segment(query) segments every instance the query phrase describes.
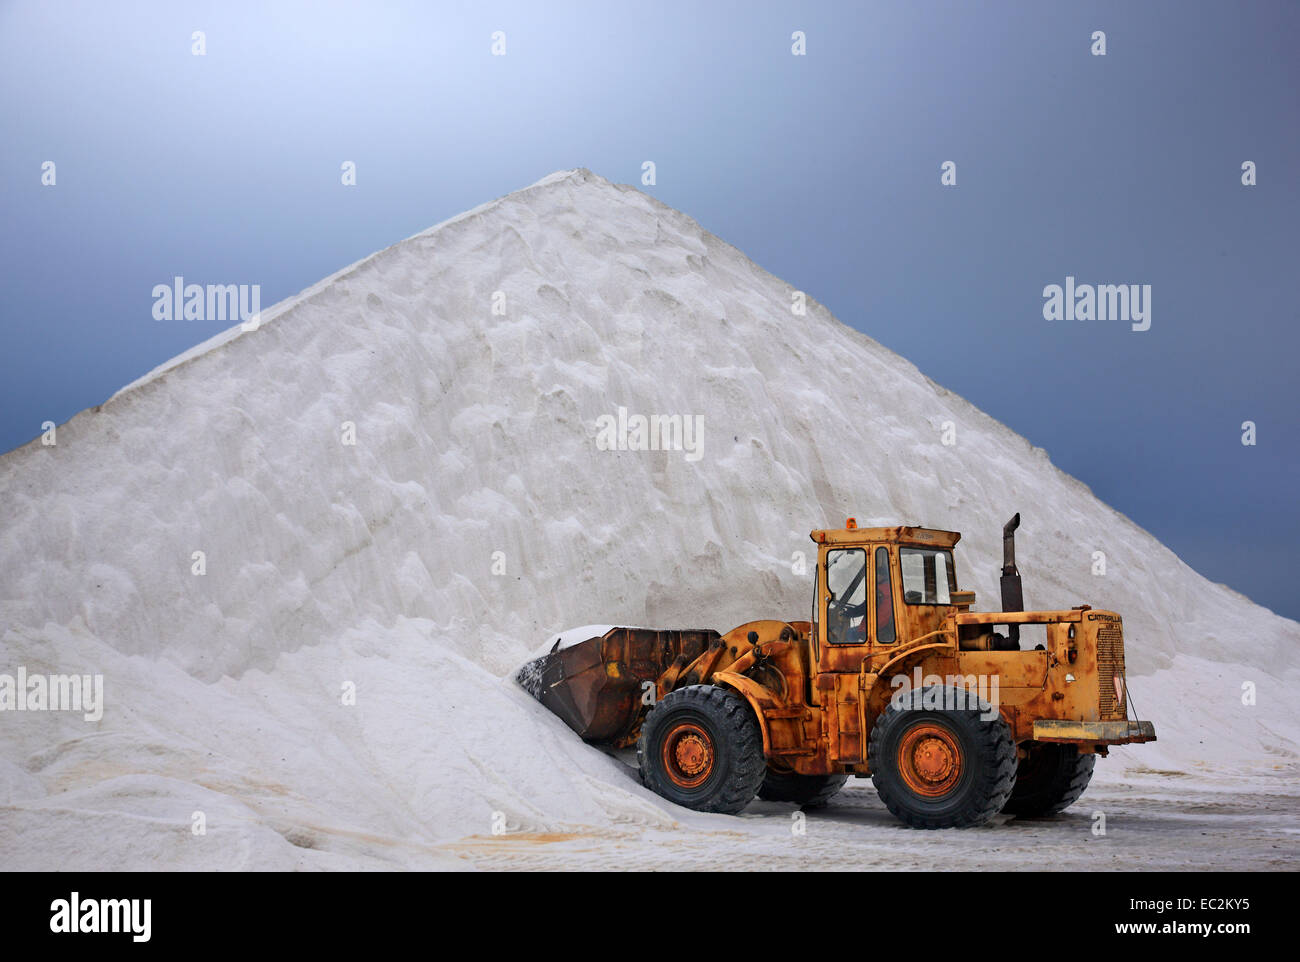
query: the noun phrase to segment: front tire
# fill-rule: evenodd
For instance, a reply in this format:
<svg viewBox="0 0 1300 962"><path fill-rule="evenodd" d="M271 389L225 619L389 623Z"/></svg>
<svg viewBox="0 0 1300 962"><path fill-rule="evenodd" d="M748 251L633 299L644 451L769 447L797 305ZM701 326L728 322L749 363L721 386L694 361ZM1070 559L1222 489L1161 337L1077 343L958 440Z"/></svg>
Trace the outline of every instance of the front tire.
<svg viewBox="0 0 1300 962"><path fill-rule="evenodd" d="M834 795L840 791L848 779L848 774L804 775L792 772L780 772L769 768L758 791L758 797L765 800L796 803L806 810L824 807Z"/></svg>
<svg viewBox="0 0 1300 962"><path fill-rule="evenodd" d="M1016 777L1016 752L1007 723L981 701L973 708L927 707L969 705L974 697L958 690L933 687L896 696L879 716L871 733L868 758L876 791L892 813L907 825L917 828L969 827L984 824L1000 812L1013 791Z"/></svg>
<svg viewBox="0 0 1300 962"><path fill-rule="evenodd" d="M1004 813L1021 817L1041 817L1057 814L1073 804L1085 791L1094 772L1096 754L1080 754L1076 746L1050 743L1031 743L1026 757L1019 762L1014 790L1003 808Z"/></svg>
<svg viewBox="0 0 1300 962"><path fill-rule="evenodd" d="M760 726L748 703L734 691L707 685L696 685L670 692L648 712L638 741L637 752L643 784L671 802L699 811L729 814L739 813L754 799L766 771Z"/></svg>

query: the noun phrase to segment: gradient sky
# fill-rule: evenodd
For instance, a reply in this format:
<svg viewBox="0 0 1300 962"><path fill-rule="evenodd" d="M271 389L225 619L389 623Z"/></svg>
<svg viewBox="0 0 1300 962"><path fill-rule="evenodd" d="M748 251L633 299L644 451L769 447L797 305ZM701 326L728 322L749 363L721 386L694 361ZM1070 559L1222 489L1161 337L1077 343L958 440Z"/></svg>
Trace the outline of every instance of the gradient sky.
<svg viewBox="0 0 1300 962"><path fill-rule="evenodd" d="M604 3L0 2L0 264L0 451L36 438L45 419L59 423L229 324L152 320L152 287L179 274L198 283L258 283L266 307L377 249L560 169L584 166L616 182L640 184L642 160L657 163L655 194L1047 451L1054 462L1166 543L1197 570L1290 617L1300 617L1294 556L1300 535L1296 362L1300 347L1296 286L1300 223L1300 4L1293 2L995 3ZM1082 282L1152 284L1152 329L1136 334L1121 322L1045 322L1041 289L1069 275ZM340 163L357 163L358 186L340 187ZM940 163L956 162L958 186L940 187ZM41 162L57 163L57 187L41 186ZM1107 56L1090 55L1092 31L1106 31ZM790 55L792 31L807 33L807 56ZM1257 422L1258 445L1240 444L1244 420ZM506 31L507 56L490 55L494 30ZM191 55L192 31L206 32L207 56ZM1258 186L1240 184L1245 160L1257 163Z"/></svg>

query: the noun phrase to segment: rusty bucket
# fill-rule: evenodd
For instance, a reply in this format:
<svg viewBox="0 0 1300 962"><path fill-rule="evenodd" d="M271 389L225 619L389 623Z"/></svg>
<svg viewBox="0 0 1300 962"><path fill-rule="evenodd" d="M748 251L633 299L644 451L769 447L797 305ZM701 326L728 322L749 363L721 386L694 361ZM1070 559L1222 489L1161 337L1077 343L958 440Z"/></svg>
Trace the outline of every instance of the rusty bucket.
<svg viewBox="0 0 1300 962"><path fill-rule="evenodd" d="M721 638L718 632L710 629L667 630L615 627L600 635L562 648L558 640L550 652L525 664L515 676L519 684L587 741L623 747L634 740L644 713L653 702L656 681L673 665L688 665Z"/></svg>

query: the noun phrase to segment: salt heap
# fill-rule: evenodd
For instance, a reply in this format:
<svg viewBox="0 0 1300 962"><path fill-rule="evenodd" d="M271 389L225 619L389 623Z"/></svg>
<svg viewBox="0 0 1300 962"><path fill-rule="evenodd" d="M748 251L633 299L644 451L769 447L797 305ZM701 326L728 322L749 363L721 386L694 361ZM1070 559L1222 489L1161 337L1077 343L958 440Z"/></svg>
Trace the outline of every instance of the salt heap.
<svg viewBox="0 0 1300 962"><path fill-rule="evenodd" d="M622 764L584 745L508 680L509 672L563 627L588 623L727 628L757 617L807 618L812 588L797 560L815 556L807 532L856 516L861 524L907 522L963 531L957 574L982 609L996 606L1001 523L1023 511L1018 551L1030 608L1089 603L1124 613L1134 702L1161 739L1105 763L1295 771L1300 719L1294 700L1300 627L1203 578L1020 437L809 299L805 317L792 313L792 289L681 213L636 190L572 169L394 244L264 312L257 330L232 329L172 361L59 428L55 447L32 443L0 458L0 672L103 674L106 706L96 722L70 712L0 713L0 868L152 868L425 867L456 863L447 843L494 830L599 834L678 830L700 819L645 792ZM623 415L702 417L700 450L604 450L599 423ZM1093 551L1106 552L1106 576L1092 575ZM944 422L954 423L958 444L940 443ZM1241 704L1245 682L1257 686L1257 705Z"/></svg>

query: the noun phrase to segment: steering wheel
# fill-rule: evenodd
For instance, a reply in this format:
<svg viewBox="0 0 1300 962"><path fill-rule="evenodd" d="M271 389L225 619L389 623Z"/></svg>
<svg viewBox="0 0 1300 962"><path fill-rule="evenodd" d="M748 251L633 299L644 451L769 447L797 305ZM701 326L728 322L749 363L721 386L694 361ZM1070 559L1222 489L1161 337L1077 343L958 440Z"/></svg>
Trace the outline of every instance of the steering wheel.
<svg viewBox="0 0 1300 962"><path fill-rule="evenodd" d="M852 627L852 620L865 617L866 609L866 601L856 605L832 598L827 603L827 621L829 637L839 639L841 644L849 642L852 635L857 634L865 641L865 620L857 630Z"/></svg>

